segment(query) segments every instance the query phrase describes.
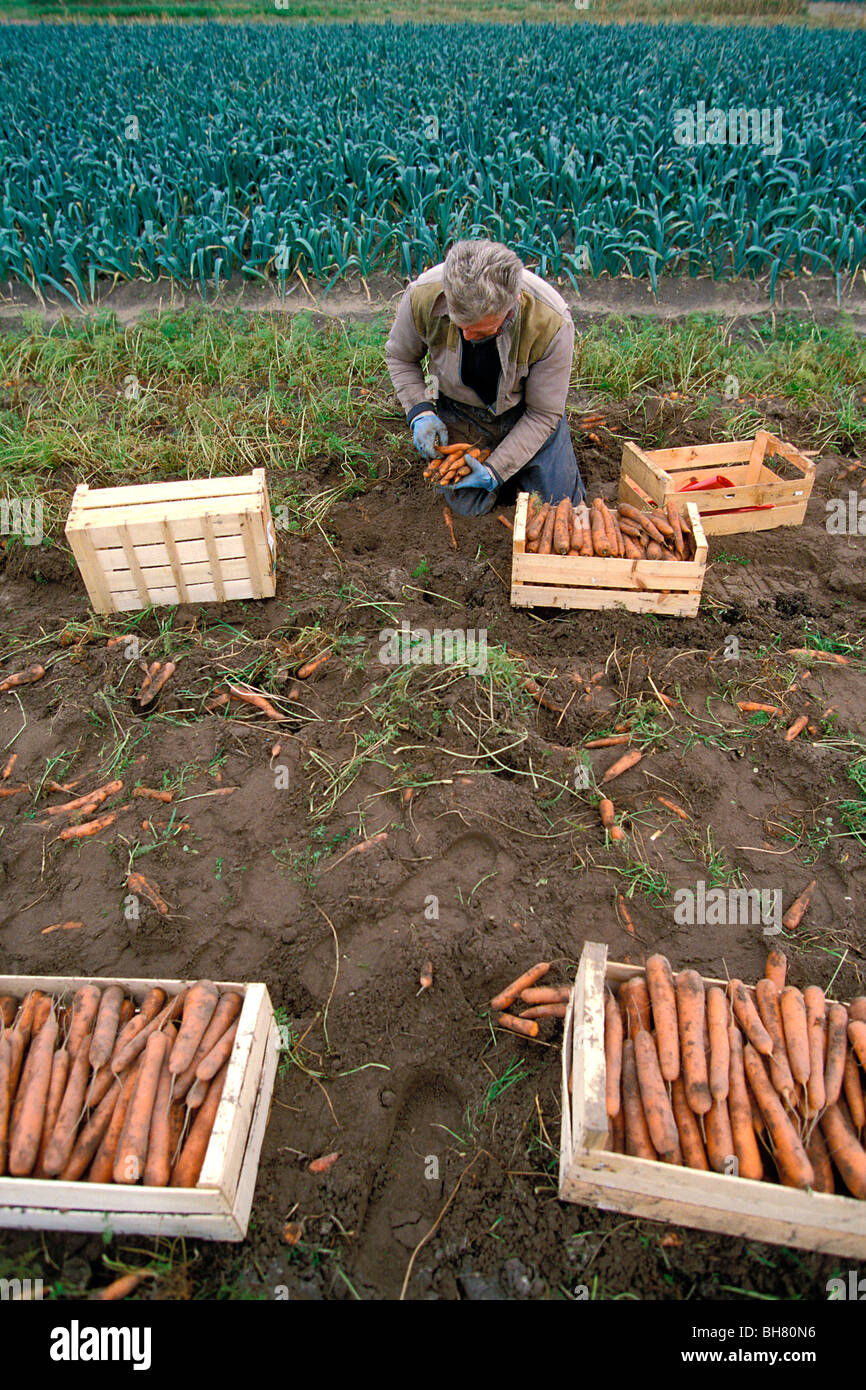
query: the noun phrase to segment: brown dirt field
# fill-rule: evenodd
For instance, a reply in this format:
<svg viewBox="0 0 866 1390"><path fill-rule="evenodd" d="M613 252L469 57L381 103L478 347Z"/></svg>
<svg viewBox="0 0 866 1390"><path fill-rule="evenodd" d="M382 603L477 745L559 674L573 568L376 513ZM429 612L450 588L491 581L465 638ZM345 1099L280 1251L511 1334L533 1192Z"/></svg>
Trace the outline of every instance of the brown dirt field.
<svg viewBox="0 0 866 1390"><path fill-rule="evenodd" d="M184 773L179 812L190 828L135 861L171 906L168 919L145 907L138 923L124 921L125 875L142 816L164 819L164 808L137 801L108 834L75 846L38 829L27 796L0 800L0 957L3 972L263 980L303 1047L277 1080L247 1242L240 1247L189 1242L188 1265L141 1297L273 1297L279 1285L294 1299L397 1298L413 1251L454 1198L415 1260L408 1299L536 1299L564 1297L597 1279L596 1296L648 1299L826 1298L825 1285L843 1260L681 1229L677 1246L661 1245L667 1227L558 1202L556 1180L560 1109L559 1024L544 1023L539 1046L490 1030L487 1000L536 959L552 960L551 981L570 982L585 938L607 942L613 960L663 950L675 967L754 980L762 973L768 943L758 926L690 927L674 923L672 904L638 893L629 901L639 936L629 937L615 915L617 847L606 847L589 792L570 792L576 752L621 697L679 692L685 704L669 720L678 737L656 743L613 790L634 844L675 889L709 876L698 846L708 835L749 887L782 889L786 904L814 875L819 883L805 922L788 945L792 983L828 982L838 961L827 949L849 948L835 985L841 999L865 989L866 933L856 906L866 883L865 847L853 838L783 840L782 818L820 829L832 803L853 794L846 750L802 739L786 744L776 724L753 728L747 753L730 731L743 723L718 683L737 680L743 694L816 713L835 706L837 734L863 735L863 672L815 663L804 693L788 694L773 663L747 660L760 645L803 646L804 618L821 631L863 636L866 597L861 538L827 535L824 499L849 487L833 481L843 460L824 455L805 527L712 539L705 597L696 620L657 620L620 613L521 611L509 606L510 535L495 517L456 521L457 553L415 464L331 511L325 536L282 536L275 600L159 613L140 624L157 657L174 650L179 667L154 713L137 714L129 699L142 678L100 639L39 649L48 677L0 700L0 748L17 735L15 779L38 785L48 759L75 749L66 776L95 767L117 738L103 692L130 762L120 776L152 786ZM429 669L385 718L378 634L388 623L379 603L416 626L477 629L522 655L564 717L528 703L495 727L468 678L428 693ZM0 577L6 671L29 664L22 642L88 616L87 598L62 549L15 550ZM254 659L268 691L286 694L294 682L296 632L317 622L344 642L276 726L250 712L204 713L214 683ZM4 1232L0 1252L8 1262L37 1248L36 1271L74 1290L106 1282L100 1237ZM577 446L589 492L615 496L620 442L607 433L600 447ZM322 765L344 763L361 746L369 758L316 821L309 812L328 801ZM802 448L812 447L816 422L790 408L763 403L769 420ZM713 418L680 427L675 407L660 402L669 445L713 438ZM635 437L643 397L606 411L618 437ZM689 825L671 818L653 799L660 789L690 810ZM388 834L365 853L342 858L359 831ZM340 1160L320 1178L305 1170L310 1158L336 1150ZM590 701L571 677L605 671ZM286 1220L303 1221L303 1240L291 1249L282 1238ZM434 987L417 996L420 965L434 960ZM488 1088L515 1062L519 1079L492 1097ZM80 930L40 935L48 923L82 919ZM742 663L722 660L727 637L739 638ZM314 485L333 482L333 463L323 458ZM605 748L589 754L597 772L616 756ZM426 780L406 806L400 788ZM216 771L232 795L213 798ZM480 744L504 750L494 764Z"/></svg>

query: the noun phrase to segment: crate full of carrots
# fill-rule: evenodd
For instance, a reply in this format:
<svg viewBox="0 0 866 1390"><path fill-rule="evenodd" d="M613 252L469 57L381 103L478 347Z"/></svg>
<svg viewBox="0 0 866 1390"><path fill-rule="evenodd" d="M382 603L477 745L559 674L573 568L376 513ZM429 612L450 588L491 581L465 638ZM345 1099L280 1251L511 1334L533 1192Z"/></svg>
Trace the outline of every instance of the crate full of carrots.
<svg viewBox="0 0 866 1390"><path fill-rule="evenodd" d="M856 1258L866 1258L866 1168L864 1090L866 1071L866 997L844 1004L829 1000L817 984L800 989L787 983L784 954L771 950L764 978L753 987L740 980L705 980L694 969L674 973L664 955L650 955L645 968L607 962L607 946L586 942L564 1027L559 1198L685 1226Z"/></svg>
<svg viewBox="0 0 866 1390"><path fill-rule="evenodd" d="M1 976L0 995L0 1226L24 1228L188 1236L233 1241L245 1237L276 1067L277 1033L268 992L263 984Z"/></svg>
<svg viewBox="0 0 866 1390"><path fill-rule="evenodd" d="M601 498L574 506L569 498L554 504L541 502L536 496L521 492L517 502L513 538L511 602L516 608L528 606L597 609L623 608L630 611L691 618L697 613L706 569L707 545L697 509L689 505L683 515L674 508L641 510L624 503L612 508Z"/></svg>

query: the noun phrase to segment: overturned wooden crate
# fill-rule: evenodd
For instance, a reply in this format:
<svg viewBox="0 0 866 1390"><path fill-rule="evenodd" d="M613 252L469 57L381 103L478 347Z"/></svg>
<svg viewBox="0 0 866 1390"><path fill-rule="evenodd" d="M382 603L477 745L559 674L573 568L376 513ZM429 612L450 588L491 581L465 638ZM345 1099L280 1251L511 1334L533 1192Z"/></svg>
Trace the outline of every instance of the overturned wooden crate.
<svg viewBox="0 0 866 1390"><path fill-rule="evenodd" d="M238 1242L246 1237L264 1133L267 1123L278 1057L278 1034L268 990L263 983L219 983L220 990L231 989L243 995L243 1004L222 1093L201 1172L195 1188L147 1186L0 1176L0 1227L189 1237ZM70 1003L74 992L84 984L119 985L138 1001L157 984L171 997L193 982L187 981L78 977L1 976L0 993L21 996L36 988Z"/></svg>
<svg viewBox="0 0 866 1390"><path fill-rule="evenodd" d="M690 506L688 512L696 542L696 552L692 560L674 561L533 554L526 551L526 531L529 495L521 492L517 501L513 537L511 604L516 607L547 607L569 609L611 609L619 607L630 611L678 617L691 617L697 614L706 570L707 545L697 508Z"/></svg>
<svg viewBox="0 0 866 1390"><path fill-rule="evenodd" d="M104 613L137 610L150 606L269 598L275 594L275 540L264 469L255 469L250 475L97 489L82 484L76 488L65 530L95 612Z"/></svg>
<svg viewBox="0 0 866 1390"><path fill-rule="evenodd" d="M766 431L759 430L754 440L646 451L632 441L624 442L618 500L643 508L653 504L664 508L669 498L674 498L681 511L690 501L698 507L706 535L753 531L803 523L814 482L815 465L792 446ZM731 486L682 490L685 485L712 481L720 476L728 480ZM775 470L768 465L771 458L776 462Z"/></svg>
<svg viewBox="0 0 866 1390"><path fill-rule="evenodd" d="M866 1202L846 1196L799 1190L764 1181L677 1166L608 1151L608 1120L605 1095L604 1010L605 987L645 973L644 968L608 962L605 944L585 942L565 1022L562 1058L562 1112L559 1187L559 1199L665 1222L761 1241L857 1258L866 1258ZM706 979L705 984L725 985L726 981Z"/></svg>

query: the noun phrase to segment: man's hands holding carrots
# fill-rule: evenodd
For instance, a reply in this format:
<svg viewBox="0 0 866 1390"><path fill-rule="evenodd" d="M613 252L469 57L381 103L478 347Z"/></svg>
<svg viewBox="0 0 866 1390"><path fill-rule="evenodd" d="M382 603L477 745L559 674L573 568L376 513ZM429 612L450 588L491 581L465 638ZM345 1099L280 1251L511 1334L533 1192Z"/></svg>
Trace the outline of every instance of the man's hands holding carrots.
<svg viewBox="0 0 866 1390"><path fill-rule="evenodd" d="M498 485L494 476L483 464L490 452L464 443L441 446L438 457L433 459L424 472L424 477L443 487L479 487L492 492Z"/></svg>
<svg viewBox="0 0 866 1390"><path fill-rule="evenodd" d="M412 424L414 446L424 458L431 460L435 457L438 447L446 445L448 437L447 427L433 411L416 417Z"/></svg>

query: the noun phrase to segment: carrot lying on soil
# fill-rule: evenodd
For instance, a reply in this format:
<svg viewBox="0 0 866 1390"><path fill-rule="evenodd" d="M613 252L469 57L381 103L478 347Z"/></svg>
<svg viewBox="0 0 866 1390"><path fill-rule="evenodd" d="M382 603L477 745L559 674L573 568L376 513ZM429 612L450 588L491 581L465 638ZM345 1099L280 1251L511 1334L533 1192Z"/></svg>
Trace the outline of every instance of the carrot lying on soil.
<svg viewBox="0 0 866 1390"><path fill-rule="evenodd" d="M789 1106L793 1107L795 1098L793 1078L786 1051L779 992L772 980L764 978L757 981L755 992L759 1015L772 1042L772 1051L769 1057L770 1074L774 1086Z"/></svg>
<svg viewBox="0 0 866 1390"><path fill-rule="evenodd" d="M807 1085L807 1101L809 1113L816 1114L822 1110L827 1102L824 1082L825 1068L825 1036L826 1004L823 990L817 986L807 986L803 992L806 1011L810 1069Z"/></svg>
<svg viewBox="0 0 866 1390"><path fill-rule="evenodd" d="M553 1003L566 1003L570 1000L571 990L569 986L557 987L542 987L530 987L520 992L520 999L527 1004L531 1005Z"/></svg>
<svg viewBox="0 0 866 1390"><path fill-rule="evenodd" d="M115 1154L112 1175L115 1182L125 1184L136 1183L142 1178L147 1155L149 1134L159 1077L172 1046L172 1039L164 1032L155 1032L148 1038L134 1089L129 1103Z"/></svg>
<svg viewBox="0 0 866 1390"><path fill-rule="evenodd" d="M793 901L782 917L782 926L787 931L791 931L800 925L817 883L817 880L812 880L799 896Z"/></svg>
<svg viewBox="0 0 866 1390"><path fill-rule="evenodd" d="M513 523L501 513L496 516L498 521L511 531L513 531Z"/></svg>
<svg viewBox="0 0 866 1390"><path fill-rule="evenodd" d="M150 1271L141 1271L127 1274L119 1277L97 1292L91 1295L91 1299L95 1301L118 1301L124 1299L138 1288L145 1278L150 1277Z"/></svg>
<svg viewBox="0 0 866 1390"><path fill-rule="evenodd" d="M711 985L706 992L707 1027L709 1047L708 1077L710 1092L714 1100L722 1101L727 1097L729 1089L730 1049L728 1034L729 1016L729 1005L723 989L716 985Z"/></svg>
<svg viewBox="0 0 866 1390"><path fill-rule="evenodd" d="M828 1107L836 1105L840 1097L844 1075L844 1069L847 1046L848 1013L844 1006L834 1002L827 1007L827 1033L825 1043L825 1102Z"/></svg>
<svg viewBox="0 0 866 1390"><path fill-rule="evenodd" d="M145 694L144 685L138 696L138 703L143 705L154 701L176 669L176 663L168 661L149 678L149 684Z"/></svg>
<svg viewBox="0 0 866 1390"><path fill-rule="evenodd" d="M607 798L602 798L598 807L600 819L603 827L610 828L614 823L615 810L613 801Z"/></svg>
<svg viewBox="0 0 866 1390"><path fill-rule="evenodd" d="M732 1021L728 1025L729 1059L729 1072L728 1109L738 1176L759 1181L763 1178L763 1165L754 1127L752 1107L747 1086L744 1065L744 1047L742 1034L736 1025Z"/></svg>
<svg viewBox="0 0 866 1390"><path fill-rule="evenodd" d="M712 1100L709 1088L705 1048L706 1036L706 1012L704 983L700 975L694 970L686 970L678 973L675 980L682 1074L688 1103L695 1114L704 1115L709 1111Z"/></svg>
<svg viewBox="0 0 866 1390"><path fill-rule="evenodd" d="M656 1046L650 1033L645 1030L639 1030L634 1037L634 1060L644 1113L653 1146L660 1157L675 1154L679 1146L678 1131L660 1066Z"/></svg>
<svg viewBox="0 0 866 1390"><path fill-rule="evenodd" d="M332 655L331 651L326 651L316 658L306 663L297 670L296 674L298 679L308 679L328 661Z"/></svg>
<svg viewBox="0 0 866 1390"><path fill-rule="evenodd" d="M534 1006L520 1011L519 1018L532 1020L550 1017L555 1018L565 1018L568 1006L564 1003L548 1003Z"/></svg>
<svg viewBox="0 0 866 1390"><path fill-rule="evenodd" d="M772 948L768 954L764 972L766 978L773 980L780 992L786 987L787 959L784 953L778 948Z"/></svg>
<svg viewBox="0 0 866 1390"><path fill-rule="evenodd" d="M627 932L632 935L636 935L634 923L626 904L624 894L620 893L617 894L617 910L622 919L623 924Z"/></svg>
<svg viewBox="0 0 866 1390"><path fill-rule="evenodd" d="M687 822L690 818L683 808L671 800L661 795L657 795L655 800L683 820Z"/></svg>
<svg viewBox="0 0 866 1390"><path fill-rule="evenodd" d="M129 808L124 806L97 819L77 826L68 827L60 832L58 838L64 841L89 837L101 832L111 826L116 821L118 813Z"/></svg>
<svg viewBox="0 0 866 1390"><path fill-rule="evenodd" d="M50 816L61 815L89 808L94 807L123 788L123 780L115 779L103 786L63 804L46 808L46 814Z"/></svg>
<svg viewBox="0 0 866 1390"><path fill-rule="evenodd" d="M130 892L142 896L162 915L167 916L169 912L168 905L161 896L155 886L151 885L141 873L131 872L127 878L127 886Z"/></svg>
<svg viewBox="0 0 866 1390"><path fill-rule="evenodd" d="M848 658L838 653L808 649L787 649L785 653L807 661L823 661L843 665L849 664Z"/></svg>
<svg viewBox="0 0 866 1390"><path fill-rule="evenodd" d="M797 717L787 730L784 736L785 741L792 741L805 729L808 722L808 715L803 714Z"/></svg>
<svg viewBox="0 0 866 1390"><path fill-rule="evenodd" d="M0 683L0 692L8 691L30 683L34 683L45 676L45 668L38 664L32 667L8 677Z"/></svg>
<svg viewBox="0 0 866 1390"><path fill-rule="evenodd" d="M806 1006L803 995L799 989L793 986L785 986L781 991L779 998L785 1047L791 1071L796 1082L806 1086L810 1073L810 1055Z"/></svg>
<svg viewBox="0 0 866 1390"><path fill-rule="evenodd" d="M8 758L0 775L0 780L8 780L18 758L18 754L13 752Z"/></svg>
<svg viewBox="0 0 866 1390"><path fill-rule="evenodd" d="M505 1013L500 1013L495 1020L496 1024L510 1031L532 1038L538 1037L538 1024L535 1020L524 1019Z"/></svg>
<svg viewBox="0 0 866 1390"><path fill-rule="evenodd" d="M55 1018L50 1018L33 1043L30 1053L32 1059L27 1088L17 1122L9 1135L8 1168L10 1176L23 1177L31 1172L38 1154L51 1075L53 1053L58 1033L58 1026Z"/></svg>
<svg viewBox="0 0 866 1390"><path fill-rule="evenodd" d="M211 1082L204 1103L199 1107L171 1176L171 1186L194 1187L200 1174L223 1089L227 1068L227 1063Z"/></svg>
<svg viewBox="0 0 866 1390"><path fill-rule="evenodd" d="M743 712L762 712L772 716L780 715L783 711L779 707L763 703L751 701L738 701L737 708Z"/></svg>
<svg viewBox="0 0 866 1390"><path fill-rule="evenodd" d="M215 1011L219 998L219 990L212 981L200 980L191 986L187 992L180 1028L169 1061L169 1070L173 1076L182 1073L190 1064L203 1035Z"/></svg>
<svg viewBox="0 0 866 1390"><path fill-rule="evenodd" d="M166 803L170 803L173 799L173 791L154 789L143 786L136 786L133 790L132 794L133 798L147 798Z"/></svg>
<svg viewBox="0 0 866 1390"><path fill-rule="evenodd" d="M614 999L606 991L604 1002L604 1022L605 1084L606 1109L609 1117L613 1117L618 1114L621 1104L620 1090L622 1069L623 1029L622 1017Z"/></svg>
<svg viewBox="0 0 866 1390"><path fill-rule="evenodd" d="M601 779L603 784L615 779L639 763L643 757L639 749L632 749L615 761L607 770Z"/></svg>
<svg viewBox="0 0 866 1390"><path fill-rule="evenodd" d="M550 962L540 962L516 979L490 1001L490 1008L494 1010L505 1010L516 1000L522 990L532 986L550 970Z"/></svg>
<svg viewBox="0 0 866 1390"><path fill-rule="evenodd" d="M745 985L741 980L734 978L728 982L727 990L732 1001L734 1015L745 1035L760 1054L771 1055L773 1048L772 1040L762 1022L757 1009Z"/></svg>
<svg viewBox="0 0 866 1390"><path fill-rule="evenodd" d="M266 697L259 693L240 690L230 685L227 690L230 698L238 702L247 704L263 713L267 718L279 721L288 717L280 714Z"/></svg>
<svg viewBox="0 0 866 1390"><path fill-rule="evenodd" d="M646 963L646 981L652 1009L661 1073L666 1081L673 1081L680 1073L680 1052L675 983L670 963L663 954L655 954L648 957Z"/></svg>
<svg viewBox="0 0 866 1390"><path fill-rule="evenodd" d="M744 1045L744 1059L745 1071L764 1120L781 1181L785 1186L804 1188L811 1186L814 1180L814 1172L803 1145L768 1076L761 1056L749 1042Z"/></svg>
<svg viewBox="0 0 866 1390"><path fill-rule="evenodd" d="M672 1105L685 1165L695 1170L710 1171L703 1139L698 1121L687 1101L682 1075L673 1080L671 1090Z"/></svg>
<svg viewBox="0 0 866 1390"><path fill-rule="evenodd" d="M458 548L458 544L454 528L451 508L446 504L443 508L443 517L450 536L451 547L456 551Z"/></svg>
<svg viewBox="0 0 866 1390"><path fill-rule="evenodd" d="M657 1155L652 1143L641 1096L637 1073L634 1042L630 1039L626 1039L623 1044L622 1071L622 1103L625 1126L626 1153L630 1156L656 1160Z"/></svg>
<svg viewBox="0 0 866 1390"><path fill-rule="evenodd" d="M866 1154L850 1124L837 1104L829 1104L819 1119L829 1153L851 1195L860 1199L866 1199Z"/></svg>
<svg viewBox="0 0 866 1390"><path fill-rule="evenodd" d="M620 734L586 741L584 748L590 748L616 746L628 744L630 740L630 734Z"/></svg>
<svg viewBox="0 0 866 1390"><path fill-rule="evenodd" d="M419 977L419 988L416 997L425 990L430 989L433 983L433 964L432 960L428 960L423 964Z"/></svg>
<svg viewBox="0 0 866 1390"><path fill-rule="evenodd" d="M40 934L50 934L58 930L68 930L79 929L84 926L84 922L80 920L71 920L68 921L49 925L41 930Z"/></svg>

